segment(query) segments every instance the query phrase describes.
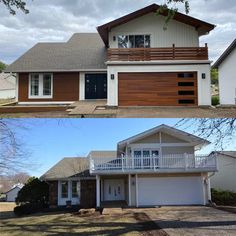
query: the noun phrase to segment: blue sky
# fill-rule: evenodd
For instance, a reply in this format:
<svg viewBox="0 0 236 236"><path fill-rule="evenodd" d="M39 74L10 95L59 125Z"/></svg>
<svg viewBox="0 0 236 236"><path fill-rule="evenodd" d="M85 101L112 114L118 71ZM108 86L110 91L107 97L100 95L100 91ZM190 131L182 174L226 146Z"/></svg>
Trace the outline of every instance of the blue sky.
<svg viewBox="0 0 236 236"><path fill-rule="evenodd" d="M156 126L163 124L173 126L177 123L179 119L18 119L17 122L25 127L24 129L20 129L16 128L18 136L25 146L31 153L30 159L31 157L32 162L37 163L37 167L33 167L33 169L28 170L31 175L38 176L42 175L46 171L64 157L84 157L92 150L115 150L117 142ZM214 149L213 144L202 150L201 153L208 153ZM233 144L227 147L227 150L236 150L236 139ZM191 127L184 131L193 132L194 127Z"/></svg>

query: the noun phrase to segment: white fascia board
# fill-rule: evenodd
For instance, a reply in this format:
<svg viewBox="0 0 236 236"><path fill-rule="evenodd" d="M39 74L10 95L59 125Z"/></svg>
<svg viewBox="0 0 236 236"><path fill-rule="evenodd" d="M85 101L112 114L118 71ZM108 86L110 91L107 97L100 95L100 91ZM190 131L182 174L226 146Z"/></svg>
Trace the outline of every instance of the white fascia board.
<svg viewBox="0 0 236 236"><path fill-rule="evenodd" d="M19 105L69 105L74 103L76 101L71 102L67 101L56 102L52 102L48 101L50 102L18 102Z"/></svg>
<svg viewBox="0 0 236 236"><path fill-rule="evenodd" d="M71 70L65 69L48 69L44 70L40 69L38 70L24 70L16 72L17 73L48 73L61 72L65 73L74 72L107 72L107 69L69 69Z"/></svg>
<svg viewBox="0 0 236 236"><path fill-rule="evenodd" d="M214 61L206 60L159 60L157 61L108 61L104 64L109 65L173 65L190 64L210 64Z"/></svg>

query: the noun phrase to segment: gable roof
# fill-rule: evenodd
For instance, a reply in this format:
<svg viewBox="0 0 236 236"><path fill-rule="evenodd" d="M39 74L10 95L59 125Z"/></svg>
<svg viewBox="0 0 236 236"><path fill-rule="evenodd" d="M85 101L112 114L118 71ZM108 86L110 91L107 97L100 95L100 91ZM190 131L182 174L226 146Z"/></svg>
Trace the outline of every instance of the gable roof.
<svg viewBox="0 0 236 236"><path fill-rule="evenodd" d="M50 169L44 174L40 177L40 179L45 180L54 180L63 179L76 176L83 177L89 177L89 159L87 158L75 157L73 158L65 158L60 161Z"/></svg>
<svg viewBox="0 0 236 236"><path fill-rule="evenodd" d="M214 62L213 68L218 68L221 64L231 53L236 47L236 39L234 39L234 40L230 45L218 59L215 63Z"/></svg>
<svg viewBox="0 0 236 236"><path fill-rule="evenodd" d="M37 44L9 66L6 68L5 72L59 72L72 71L95 70L106 70L106 64L105 66L106 56L106 49L98 33L77 33L72 36L68 42L64 43L39 43Z"/></svg>
<svg viewBox="0 0 236 236"><path fill-rule="evenodd" d="M159 126L158 126L143 132L139 134L133 136L118 143L118 148L124 146L128 144L139 140L158 132L163 132L176 137L180 139L182 139L193 144L194 146L198 146L200 148L205 145L207 145L211 143L207 140L200 138L196 136L183 131L163 124Z"/></svg>
<svg viewBox="0 0 236 236"><path fill-rule="evenodd" d="M156 12L160 7L161 6L156 4L152 4L148 6L136 11L119 18L103 25L97 27L97 29L103 41L108 48L109 45L108 34L111 29L115 27L126 23L132 20L152 12ZM199 33L199 36L204 35L208 33L215 28L215 25L205 22L200 20L181 13L177 12L174 17L174 20L184 23L191 26L195 27ZM162 13L165 17L168 13L167 11Z"/></svg>
<svg viewBox="0 0 236 236"><path fill-rule="evenodd" d="M233 158L235 158L236 160L236 151L215 151L210 154L210 155L214 154L218 154L226 156Z"/></svg>
<svg viewBox="0 0 236 236"><path fill-rule="evenodd" d="M4 73L0 73L0 88L1 92L3 90L12 90L16 89L16 85L12 82L8 80L8 77L12 75L9 75Z"/></svg>
<svg viewBox="0 0 236 236"><path fill-rule="evenodd" d="M15 186L3 194L7 194L16 189L19 189L20 190L23 186L22 187L17 185L18 186Z"/></svg>

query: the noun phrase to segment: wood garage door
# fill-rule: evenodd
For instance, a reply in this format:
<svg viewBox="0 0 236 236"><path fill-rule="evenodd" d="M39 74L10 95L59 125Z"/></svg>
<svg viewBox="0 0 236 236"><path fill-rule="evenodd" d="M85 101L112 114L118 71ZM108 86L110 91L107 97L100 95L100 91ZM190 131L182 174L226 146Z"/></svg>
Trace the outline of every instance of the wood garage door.
<svg viewBox="0 0 236 236"><path fill-rule="evenodd" d="M118 82L119 84L118 91L119 106L197 106L198 104L197 76L197 72L170 72L166 73L118 73Z"/></svg>

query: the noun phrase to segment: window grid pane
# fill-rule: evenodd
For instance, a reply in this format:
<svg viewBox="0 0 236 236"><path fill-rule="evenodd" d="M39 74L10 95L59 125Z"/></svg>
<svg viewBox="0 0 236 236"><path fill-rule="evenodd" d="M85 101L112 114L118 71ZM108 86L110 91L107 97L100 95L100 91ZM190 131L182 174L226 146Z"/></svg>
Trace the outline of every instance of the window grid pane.
<svg viewBox="0 0 236 236"><path fill-rule="evenodd" d="M118 37L118 48L150 48L151 44L151 42L150 35L121 35L119 36Z"/></svg>
<svg viewBox="0 0 236 236"><path fill-rule="evenodd" d="M30 87L31 86L30 88L31 92L30 91L31 96L38 96L39 94L39 75L31 75L31 83Z"/></svg>
<svg viewBox="0 0 236 236"><path fill-rule="evenodd" d="M61 183L61 197L64 198L68 198L68 182L66 181L62 182Z"/></svg>
<svg viewBox="0 0 236 236"><path fill-rule="evenodd" d="M51 94L51 75L49 74L45 74L43 77L43 96L50 96Z"/></svg>
<svg viewBox="0 0 236 236"><path fill-rule="evenodd" d="M78 198L79 194L78 195L79 191L79 182L77 181L72 181L72 197L74 198Z"/></svg>

